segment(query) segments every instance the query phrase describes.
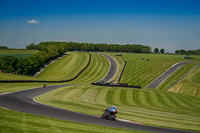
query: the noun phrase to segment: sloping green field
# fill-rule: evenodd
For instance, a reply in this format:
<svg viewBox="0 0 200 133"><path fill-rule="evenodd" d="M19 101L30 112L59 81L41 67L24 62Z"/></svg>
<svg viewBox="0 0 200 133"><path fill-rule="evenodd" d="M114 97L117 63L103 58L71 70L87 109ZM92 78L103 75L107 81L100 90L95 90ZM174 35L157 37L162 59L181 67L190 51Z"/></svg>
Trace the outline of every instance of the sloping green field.
<svg viewBox="0 0 200 133"><path fill-rule="evenodd" d="M35 77L44 80L65 80L73 78L88 64L89 59L89 55L86 53L81 53L83 52L78 53L74 52L70 52L67 56L61 59L50 65L46 68L38 75Z"/></svg>
<svg viewBox="0 0 200 133"><path fill-rule="evenodd" d="M52 91L36 98L36 100L45 104L62 108L69 110L80 112L92 115L101 115L105 109L109 107L114 104L117 108L119 112L116 117L120 118L140 122L149 125L174 128L191 130L200 131L200 100L199 98L167 92L157 90L145 89L140 90L131 88L122 88L95 86L81 85L83 86L75 86L67 87Z"/></svg>
<svg viewBox="0 0 200 133"><path fill-rule="evenodd" d="M91 62L88 68L84 71L83 72L78 78L68 83L90 83L98 81L98 80L103 78L107 73L109 69L110 65L109 67L109 62L107 58L99 54L97 54L91 53Z"/></svg>
<svg viewBox="0 0 200 133"><path fill-rule="evenodd" d="M182 55L173 55L155 54L139 54L123 53L122 56L127 62L127 64L126 66L123 74L120 83L127 83L130 85L137 85L142 86L142 88L146 87L146 86L159 76L173 65L178 62L187 61L198 61L200 60L200 56L192 56L195 58L192 60L184 60L182 59ZM140 59L144 56L144 60ZM146 61L146 59L149 59L149 61Z"/></svg>

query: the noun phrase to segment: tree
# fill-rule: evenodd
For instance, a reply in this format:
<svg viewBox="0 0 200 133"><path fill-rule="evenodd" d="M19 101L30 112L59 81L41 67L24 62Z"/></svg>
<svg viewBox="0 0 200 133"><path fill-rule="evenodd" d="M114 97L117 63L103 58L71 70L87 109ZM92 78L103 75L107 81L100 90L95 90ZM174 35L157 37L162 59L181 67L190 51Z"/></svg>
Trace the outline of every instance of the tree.
<svg viewBox="0 0 200 133"><path fill-rule="evenodd" d="M162 47L162 49L160 49L160 53L162 54L166 52L165 51Z"/></svg>
<svg viewBox="0 0 200 133"><path fill-rule="evenodd" d="M186 51L183 49L181 49L180 52L180 54L184 55L185 53L186 55Z"/></svg>
<svg viewBox="0 0 200 133"><path fill-rule="evenodd" d="M180 53L180 50L176 50L175 53L178 54Z"/></svg>
<svg viewBox="0 0 200 133"><path fill-rule="evenodd" d="M35 50L36 48L36 44L35 46L34 42L33 42L29 45L25 47L29 50Z"/></svg>
<svg viewBox="0 0 200 133"><path fill-rule="evenodd" d="M159 51L158 47L157 49L156 47L154 50L154 53L158 53Z"/></svg>

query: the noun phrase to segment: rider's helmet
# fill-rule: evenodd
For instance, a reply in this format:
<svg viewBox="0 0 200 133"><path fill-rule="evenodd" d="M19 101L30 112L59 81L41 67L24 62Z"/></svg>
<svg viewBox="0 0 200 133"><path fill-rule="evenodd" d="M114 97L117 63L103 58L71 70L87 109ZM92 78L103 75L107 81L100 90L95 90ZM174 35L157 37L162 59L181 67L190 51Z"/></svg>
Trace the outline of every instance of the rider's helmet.
<svg viewBox="0 0 200 133"><path fill-rule="evenodd" d="M112 105L111 108L112 110L114 107L114 105Z"/></svg>

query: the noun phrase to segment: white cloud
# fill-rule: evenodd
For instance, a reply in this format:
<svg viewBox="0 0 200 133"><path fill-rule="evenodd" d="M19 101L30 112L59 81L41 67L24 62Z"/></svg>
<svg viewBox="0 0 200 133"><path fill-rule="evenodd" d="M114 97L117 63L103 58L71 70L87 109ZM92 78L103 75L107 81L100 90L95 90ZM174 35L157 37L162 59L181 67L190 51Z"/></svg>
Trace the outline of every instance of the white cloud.
<svg viewBox="0 0 200 133"><path fill-rule="evenodd" d="M28 20L27 23L32 24L39 24L41 22L34 20L36 19L31 19L33 20Z"/></svg>

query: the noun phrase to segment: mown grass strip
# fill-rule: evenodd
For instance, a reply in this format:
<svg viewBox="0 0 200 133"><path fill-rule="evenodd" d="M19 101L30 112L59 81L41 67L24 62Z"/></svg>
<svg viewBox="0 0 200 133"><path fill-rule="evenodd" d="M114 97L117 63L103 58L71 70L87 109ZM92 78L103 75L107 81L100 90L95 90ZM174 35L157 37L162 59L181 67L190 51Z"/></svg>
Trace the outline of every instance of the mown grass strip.
<svg viewBox="0 0 200 133"><path fill-rule="evenodd" d="M99 54L97 54L91 53L91 60L90 64L86 70L84 71L83 72L79 77L79 78L76 79L70 82L71 83L90 83L98 81L98 80L103 78L107 73L109 69L109 62L107 58Z"/></svg>
<svg viewBox="0 0 200 133"><path fill-rule="evenodd" d="M83 133L95 133L93 132L101 133L99 132L106 133L110 133L114 132L119 133L144 133L146 132L122 129L109 127L100 126L96 125L86 124L74 122L67 121L51 118L35 115L18 112L9 110L7 110L0 108L0 114L1 112L0 119L0 132L3 133L19 133L23 132L36 133L42 133L46 132L51 133L60 132L64 132Z"/></svg>
<svg viewBox="0 0 200 133"><path fill-rule="evenodd" d="M85 53L80 53L70 52L69 55L60 60L59 60L52 64L47 67L46 69L36 76L37 78L45 80L65 80L70 79L76 76L88 63L89 59L89 55L88 55Z"/></svg>

